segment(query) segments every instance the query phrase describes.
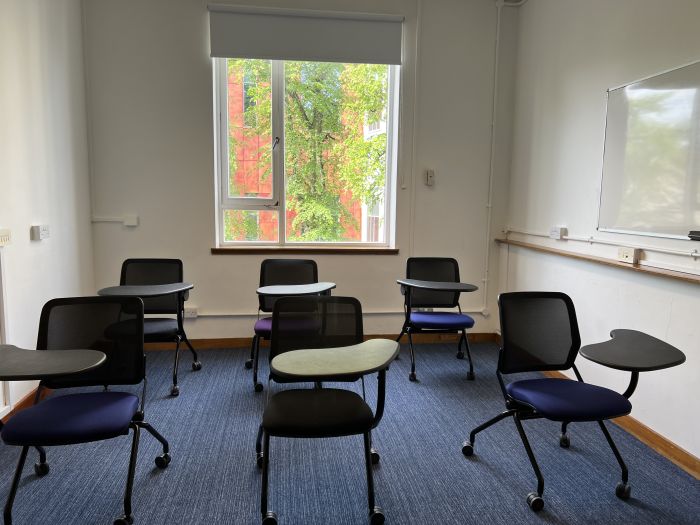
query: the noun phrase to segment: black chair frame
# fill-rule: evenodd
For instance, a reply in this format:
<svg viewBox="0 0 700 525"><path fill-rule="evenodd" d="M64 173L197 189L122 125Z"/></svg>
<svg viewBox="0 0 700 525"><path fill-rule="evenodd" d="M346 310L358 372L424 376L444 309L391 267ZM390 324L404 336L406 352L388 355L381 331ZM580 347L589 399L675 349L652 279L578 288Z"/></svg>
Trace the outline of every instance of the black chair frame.
<svg viewBox="0 0 700 525"><path fill-rule="evenodd" d="M135 472L141 429L145 430L161 443L163 453L155 458L155 465L160 469L166 469L171 461L169 442L154 428L145 421L145 405L147 380L144 372L142 383L142 390L139 409L135 414L129 426L133 433L126 485L123 502L124 514L114 521L114 525L129 525L134 522L132 506L132 496ZM37 351L52 351L46 346L48 323L48 318L51 310L54 306L90 303L109 303L120 302L128 305L130 311L135 312L138 316L143 317L143 303L140 298L132 297L78 297L55 299L48 301L42 310L40 322ZM17 464L4 510L4 525L12 525L12 509L26 459L30 446L23 446ZM40 456L39 462L34 465L35 474L39 477L45 477L50 471L44 447L35 446ZM41 380L34 398L34 406L42 399L42 389L46 388L47 381ZM54 380L48 381L52 388L58 388ZM80 376L66 377L68 384L73 379ZM143 354L143 367L145 371L146 354ZM141 330L141 338L143 338L142 327L144 323L139 323ZM109 385L104 385L106 391Z"/></svg>
<svg viewBox="0 0 700 525"><path fill-rule="evenodd" d="M416 381L417 379L415 368L415 355L413 343L412 334L417 333L460 333L457 349L456 358L460 360L464 358L466 352L469 364L469 370L467 374L467 379L474 380L475 376L474 370L466 329L457 330L453 329L419 328L411 323L410 318L413 308L426 307L442 307L443 305L426 304L422 303L416 304L412 297L412 288L407 286L401 286L401 291L404 296L404 309L405 319L400 333L396 339L398 343L404 334L408 336L411 361L411 370L409 376L410 381ZM410 269L412 261L419 260L432 260L440 262L447 261L454 263L455 277L455 282L459 282L459 270L457 261L453 258L427 257L421 257L419 258L408 258L406 274L407 278L412 278ZM448 307L456 307L459 314L463 314L459 302L459 292L454 292L454 302ZM440 292L444 294L448 294L451 292ZM464 344L464 351L462 351L462 344Z"/></svg>
<svg viewBox="0 0 700 525"><path fill-rule="evenodd" d="M506 410L484 423L476 427L470 432L468 440L463 442L462 451L467 458L474 454L474 445L477 434L504 419L512 417L516 426L517 430L537 479L537 490L528 494L526 500L531 509L536 512L541 510L544 506L544 501L542 497L544 489L544 479L522 424L522 421L527 420L545 418L534 407L516 400L507 393L502 371L506 345L502 345L499 354L498 368L496 372L497 378L505 400ZM580 346L580 339L574 306L569 297L564 294L553 292L517 292L522 295L529 294L540 297L553 297L560 298L567 303L570 322L574 332L571 349L565 366L540 366L537 370L546 371L558 371L572 369L579 383L584 381L574 362ZM628 469L622 457L603 420L596 420L621 469L621 481L616 487L616 495L621 499L625 500L629 498L631 493L631 488L628 482ZM561 432L559 442L561 448L570 448L570 439L567 433L567 428L570 422L564 421L561 425ZM515 373L533 370L529 366L522 369L511 369L506 373ZM505 330L503 309L501 306L500 313L502 332ZM507 293L499 297L499 304L502 297Z"/></svg>
<svg viewBox="0 0 700 525"><path fill-rule="evenodd" d="M175 336L172 340L166 339L157 342L168 342L172 341L175 345L175 351L172 377L171 396L179 396L178 376L179 360L179 352L181 343L185 343L192 355L193 360L191 366L193 371L197 371L201 370L202 366L197 353L187 337L184 327L184 303L189 297L189 291L184 291L176 294L176 304L174 308L153 308L145 307L145 313L150 314L175 314L177 323L177 332ZM128 266L132 264L140 265L157 264L170 264L178 266L179 282L183 281L183 265L181 260L177 259L155 258L132 258L124 261L122 265L120 279L120 285L135 284L128 282ZM147 283L150 284L168 284L166 283ZM143 321L148 324L148 317ZM147 297L145 303L148 303L149 299Z"/></svg>

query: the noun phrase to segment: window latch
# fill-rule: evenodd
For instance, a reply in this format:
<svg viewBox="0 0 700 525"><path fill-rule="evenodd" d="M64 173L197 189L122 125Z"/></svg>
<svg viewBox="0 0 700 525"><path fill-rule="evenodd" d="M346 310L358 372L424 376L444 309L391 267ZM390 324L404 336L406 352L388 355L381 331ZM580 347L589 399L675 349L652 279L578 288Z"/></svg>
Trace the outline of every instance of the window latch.
<svg viewBox="0 0 700 525"><path fill-rule="evenodd" d="M274 209L278 208L279 206L279 200L274 203L275 204L270 204L264 205L265 208Z"/></svg>
<svg viewBox="0 0 700 525"><path fill-rule="evenodd" d="M272 150L274 150L280 141L280 139L279 137L275 137L272 147Z"/></svg>

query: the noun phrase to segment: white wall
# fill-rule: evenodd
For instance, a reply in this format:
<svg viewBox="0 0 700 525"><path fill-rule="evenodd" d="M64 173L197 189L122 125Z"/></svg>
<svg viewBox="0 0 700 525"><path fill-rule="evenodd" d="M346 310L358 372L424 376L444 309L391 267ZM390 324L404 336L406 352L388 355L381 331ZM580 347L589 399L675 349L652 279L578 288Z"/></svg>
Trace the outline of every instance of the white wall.
<svg viewBox="0 0 700 525"><path fill-rule="evenodd" d="M117 283L121 261L127 257L171 256L184 259L186 279L195 284L190 303L207 315L187 324L190 337L250 337L257 301L255 293L262 255L211 255L215 241L211 63L209 53L206 1L163 0L139 1L85 1L87 62L94 214L108 216L137 213L142 221L136 229L113 223L94 224L96 283L98 287ZM297 0L293 2L276 2L279 6L350 11L399 13L406 16L406 60L403 70L399 181L406 184L398 193L397 241L399 256L366 256L316 255L321 279L338 283L336 293L359 297L367 314L365 331L369 333L397 333L402 323L402 297L394 280L405 273L405 259L410 255L450 255L458 258L463 279L480 285L484 272L494 36L496 8L493 0L429 0L394 0L378 3L371 0ZM482 292L463 297L464 310L480 310L484 303ZM436 169L437 179L433 189L423 185L419 174L428 167ZM492 332L493 320L477 315L477 332ZM274 5L274 1L251 1L246 3ZM416 28L420 26L419 43L416 55Z"/></svg>
<svg viewBox="0 0 700 525"><path fill-rule="evenodd" d="M50 298L91 293L94 288L89 200L86 126L80 0L3 0L0 9L0 228L10 228L13 241L3 249L6 325L6 341L27 348L35 348L39 315L43 304ZM29 240L30 224L49 224L51 238L38 242ZM10 389L11 403L18 401L33 385L13 382Z"/></svg>
<svg viewBox="0 0 700 525"><path fill-rule="evenodd" d="M695 0L586 0L531 0L520 9L514 138L508 225L512 228L533 233L546 232L551 225L565 224L573 236L592 236L624 242L661 245L691 251L691 241L656 241L629 236L597 233L596 228L603 148L607 89L683 64L700 59L700 32L696 31L700 13L700 3ZM605 340L613 327L639 329L671 343L686 352L687 363L674 369L641 374L639 388L632 398L633 416L695 455L700 455L700 421L688 412L689 404L700 395L700 328L696 319L700 306L700 289L696 286L511 247L504 259L503 290L548 289L568 292L576 304L584 344ZM624 390L628 375L578 359L583 377L592 382ZM548 241L536 236L515 234L513 238L554 245L559 248L615 258L616 248L571 241ZM700 271L690 257L671 257L651 253L645 262Z"/></svg>

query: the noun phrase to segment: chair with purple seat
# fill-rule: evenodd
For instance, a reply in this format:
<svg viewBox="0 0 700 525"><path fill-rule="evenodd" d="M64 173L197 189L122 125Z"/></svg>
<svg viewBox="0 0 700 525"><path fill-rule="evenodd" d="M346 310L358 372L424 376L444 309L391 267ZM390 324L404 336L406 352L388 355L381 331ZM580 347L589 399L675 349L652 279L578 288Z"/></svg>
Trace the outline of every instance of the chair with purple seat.
<svg viewBox="0 0 700 525"><path fill-rule="evenodd" d="M631 495L627 468L603 421L630 414L632 406L626 397L611 390L584 382L574 363L581 343L573 301L565 294L556 292L515 292L501 294L499 299L502 345L499 355L497 375L505 400L506 411L472 430L468 440L463 443L462 451L465 456L473 456L476 434L505 418L512 416L538 481L537 491L528 494L527 503L533 511L540 511L544 505L543 497L544 481L521 422L526 419L543 418L561 423L560 447L568 448L570 442L565 430L571 422L597 422L621 468L622 480L616 487L616 495L625 501ZM503 374L562 370L572 369L578 380L547 378L524 379L505 384Z"/></svg>
<svg viewBox="0 0 700 525"><path fill-rule="evenodd" d="M466 330L474 327L474 319L470 316L462 313L459 302L460 292L432 290L402 286L401 290L404 295L405 320L401 332L396 340L400 340L404 333L408 335L411 360L411 371L408 378L412 381L417 381L412 334L425 332L436 333L460 333L456 358L463 359L462 342L469 362L468 379L473 380L475 376ZM412 257L407 259L406 272L407 279L456 283L460 282L458 262L453 258L433 257ZM457 308L459 311L427 311L415 310L426 308Z"/></svg>
<svg viewBox="0 0 700 525"><path fill-rule="evenodd" d="M318 283L318 269L315 261L306 259L266 259L261 262L259 287L278 285L294 285ZM250 357L244 364L247 369L253 368L253 380L255 392L263 391L263 385L258 380L258 370L260 347L260 340L270 340L272 325L272 316L260 318L260 312L272 313L276 302L279 297L274 296L258 295L259 304L257 320L254 327L254 334L251 346Z"/></svg>
<svg viewBox="0 0 700 525"><path fill-rule="evenodd" d="M163 454L155 458L157 468L165 469L171 461L168 442L151 425L144 421L145 383L145 356L143 350L143 301L136 297L81 297L49 300L42 310L36 351L58 352L71 349L86 349L99 350L107 356L104 364L93 370L73 375L42 380L37 391L37 401L43 388L57 389L95 386L104 387L103 391L54 395L13 416L3 428L0 434L4 443L22 448L4 512L5 524L11 523L11 513L28 450L32 447L58 446L94 442L126 435L132 430L133 438L124 499L124 514L115 521L115 525L133 524L131 497L141 428L148 431L162 444ZM141 397L130 393L106 390L109 385L135 385L144 383ZM42 453L41 463L35 465L35 473L41 477L49 473L49 468Z"/></svg>

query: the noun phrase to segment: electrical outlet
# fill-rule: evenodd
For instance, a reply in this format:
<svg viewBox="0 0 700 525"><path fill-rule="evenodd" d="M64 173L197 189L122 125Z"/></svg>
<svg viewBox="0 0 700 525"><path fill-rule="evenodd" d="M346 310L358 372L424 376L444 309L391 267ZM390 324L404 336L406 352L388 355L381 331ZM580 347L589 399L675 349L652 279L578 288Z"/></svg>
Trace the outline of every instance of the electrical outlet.
<svg viewBox="0 0 700 525"><path fill-rule="evenodd" d="M425 173L425 185L429 186L433 186L434 185L435 177L435 170L433 169L427 169Z"/></svg>
<svg viewBox="0 0 700 525"><path fill-rule="evenodd" d="M196 319L198 316L198 310L196 306L185 306L184 311L184 318L191 319Z"/></svg>
<svg viewBox="0 0 700 525"><path fill-rule="evenodd" d="M10 243L11 241L11 231L8 229L0 229L0 247L4 246Z"/></svg>
<svg viewBox="0 0 700 525"><path fill-rule="evenodd" d="M123 225L127 227L135 227L139 225L139 216L136 214L125 214L122 219Z"/></svg>
<svg viewBox="0 0 700 525"><path fill-rule="evenodd" d="M617 260L623 262L633 264L638 264L640 258L641 250L637 248L627 247L619 247L618 250Z"/></svg>
<svg viewBox="0 0 700 525"><path fill-rule="evenodd" d="M553 239L560 240L568 235L568 230L566 226L551 226L549 232L549 237Z"/></svg>
<svg viewBox="0 0 700 525"><path fill-rule="evenodd" d="M50 237L50 231L48 225L31 225L30 228L30 240L35 241L40 241L46 239Z"/></svg>

